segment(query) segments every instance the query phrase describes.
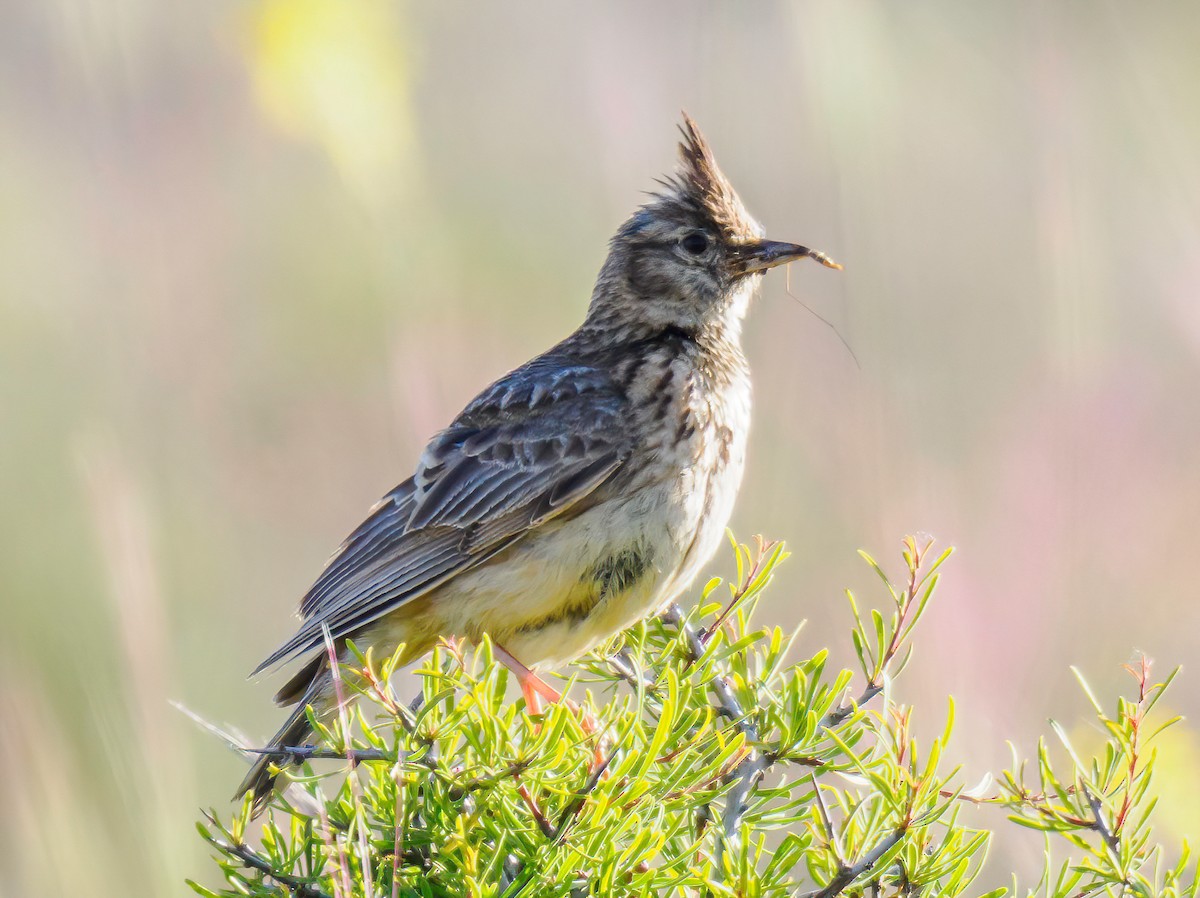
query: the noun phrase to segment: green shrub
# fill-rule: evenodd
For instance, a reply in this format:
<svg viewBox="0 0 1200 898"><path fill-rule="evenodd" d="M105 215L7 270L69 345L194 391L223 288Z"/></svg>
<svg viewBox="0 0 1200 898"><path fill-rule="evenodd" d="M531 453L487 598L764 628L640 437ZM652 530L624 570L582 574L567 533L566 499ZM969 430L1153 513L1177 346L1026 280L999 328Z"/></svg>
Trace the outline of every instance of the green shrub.
<svg viewBox="0 0 1200 898"><path fill-rule="evenodd" d="M579 710L560 703L535 716L507 696L507 673L484 643L468 659L446 644L419 666L420 700L405 703L392 688L392 659L360 658L370 681L362 701L333 728L319 728L320 744L297 752L307 762L259 827L246 804L227 825L213 812L199 830L213 846L226 883L220 892L189 883L204 896L667 896L956 895L969 892L984 863L992 833L959 822L965 802L996 804L996 824L1032 827L1045 835L1046 868L1041 881L1014 894L1056 896L1197 894L1185 846L1171 856L1150 838L1152 739L1173 720L1152 723L1148 716L1169 682L1152 684L1146 663L1134 669L1136 692L1108 716L1088 693L1108 740L1094 759L1079 757L1056 727L1070 762L1056 770L1047 747L971 795L941 760L953 725L953 703L942 734L923 747L910 735L910 710L896 702L892 686L912 651L910 637L936 587L945 558L909 537L904 543L904 575L896 584L863 552L884 583L886 611L864 611L848 592L859 671L829 669L825 650L799 663L786 659L796 634L750 625L754 605L786 553L781 545L736 546L737 577L727 591L713 579L690 612L675 607L619 636L606 651L578 663L574 693L586 688L584 707L594 715L604 738L583 727ZM1069 859L1051 862L1054 845L1066 846Z"/></svg>

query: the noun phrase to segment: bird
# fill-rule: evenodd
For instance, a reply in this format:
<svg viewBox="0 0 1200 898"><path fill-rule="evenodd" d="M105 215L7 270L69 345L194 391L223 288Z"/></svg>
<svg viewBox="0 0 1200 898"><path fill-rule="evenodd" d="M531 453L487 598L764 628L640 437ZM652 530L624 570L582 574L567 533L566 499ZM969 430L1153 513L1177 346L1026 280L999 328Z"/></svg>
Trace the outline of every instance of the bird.
<svg viewBox="0 0 1200 898"><path fill-rule="evenodd" d="M256 815L270 803L279 773L312 735L306 707L320 720L332 719L339 702L335 673L355 663L346 641L383 658L403 647L400 664L411 663L448 637L476 644L487 634L497 657L513 671L528 701L561 698L535 671L569 662L680 597L720 545L742 480L751 410L751 373L741 345L742 322L766 270L806 257L840 270L826 254L801 245L765 239L764 230L748 213L695 122L684 112L677 167L615 232L581 325L561 342L487 386L422 450L413 475L386 494L339 548L299 605L300 628L251 674L307 655L307 660L275 695L276 704L295 708L237 789L235 800L249 793Z"/></svg>

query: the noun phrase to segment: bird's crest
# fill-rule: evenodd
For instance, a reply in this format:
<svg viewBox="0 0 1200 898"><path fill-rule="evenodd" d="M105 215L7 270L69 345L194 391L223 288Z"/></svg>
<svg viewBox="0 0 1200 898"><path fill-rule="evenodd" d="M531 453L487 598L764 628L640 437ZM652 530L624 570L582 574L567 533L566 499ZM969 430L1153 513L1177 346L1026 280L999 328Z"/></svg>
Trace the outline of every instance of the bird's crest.
<svg viewBox="0 0 1200 898"><path fill-rule="evenodd" d="M680 129L683 138L679 145L681 163L675 175L663 181L669 192L660 198L680 201L699 209L730 239L758 239L762 233L761 227L747 212L736 192L719 167L709 145L693 119L685 111Z"/></svg>

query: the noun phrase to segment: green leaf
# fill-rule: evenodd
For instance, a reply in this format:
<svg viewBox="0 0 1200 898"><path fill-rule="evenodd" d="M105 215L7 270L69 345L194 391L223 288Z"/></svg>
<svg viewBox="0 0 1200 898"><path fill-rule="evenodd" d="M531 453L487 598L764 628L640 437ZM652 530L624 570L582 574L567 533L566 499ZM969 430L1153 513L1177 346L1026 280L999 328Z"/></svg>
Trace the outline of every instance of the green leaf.
<svg viewBox="0 0 1200 898"><path fill-rule="evenodd" d="M185 884L188 886L199 895L204 896L204 898L221 898L221 896L217 893L200 885L193 880L189 879L185 879Z"/></svg>
<svg viewBox="0 0 1200 898"><path fill-rule="evenodd" d="M1049 725L1071 758L1068 775L1055 773L1045 739L1028 762L1013 749L1013 767L996 775L1004 817L979 812L989 829L965 827L958 818L964 802L958 771L942 769L959 710L950 696L941 733L924 747L913 734L923 732L900 675L912 653L921 620L951 549L928 562L929 545L906 539L902 551L914 595L899 594L870 554L860 553L886 586L859 597L849 592L851 642L863 677L829 662L848 646L808 646L799 661L798 632L754 623L757 602L788 555L782 544L772 546L747 584L756 550L732 540L734 577L709 579L683 614L686 632L657 617L639 623L607 643L624 650L632 686L600 654L583 659L562 687L596 718L595 732L584 731L576 706L558 703L533 716L508 688L510 679L485 637L466 662L442 646L414 666L423 704L412 714L386 681L401 655L380 659L351 646L357 661L376 671L383 698L366 689L348 723L312 721L321 747L383 753L396 761L366 760L348 781L345 762L314 761L293 778L314 802L252 822L249 803L198 823L197 832L217 858L211 887L186 884L205 898L275 898L289 891L272 874L311 884L332 895L392 894L433 898L462 895L568 898L574 894L654 898L700 894L744 898L782 898L807 892L904 833L841 894L966 895L984 867L993 829L1036 829L1048 848L1037 884L1013 893L1061 898L1102 893L1197 898L1196 869L1187 852L1155 842L1156 791L1162 779L1150 741L1180 718L1145 720L1176 674L1119 704L1112 718L1077 673L1103 740L1090 756L1067 740L1078 725ZM1116 852L1101 847L1084 787L1099 801L1109 826L1122 815ZM713 628L724 606L712 598L722 582L744 587L737 606L720 628ZM709 634L699 658L692 655L697 632ZM1052 862L1049 845L1067 859Z"/></svg>

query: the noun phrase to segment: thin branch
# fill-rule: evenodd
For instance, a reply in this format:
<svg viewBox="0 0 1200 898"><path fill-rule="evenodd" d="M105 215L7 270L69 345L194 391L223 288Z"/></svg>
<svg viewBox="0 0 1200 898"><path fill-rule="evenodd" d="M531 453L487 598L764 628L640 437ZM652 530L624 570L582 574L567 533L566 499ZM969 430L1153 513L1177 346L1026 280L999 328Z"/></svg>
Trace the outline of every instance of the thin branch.
<svg viewBox="0 0 1200 898"><path fill-rule="evenodd" d="M863 874L871 870L888 851L892 848L904 837L906 830L901 827L890 834L852 866L844 866L826 887L801 894L798 898L833 898L842 892Z"/></svg>
<svg viewBox="0 0 1200 898"><path fill-rule="evenodd" d="M826 831L826 835L829 840L839 867L843 869L847 867L840 839L833 825L832 819L827 807L818 782L814 773L810 773L810 777L814 790L814 800L823 826Z"/></svg>
<svg viewBox="0 0 1200 898"><path fill-rule="evenodd" d="M608 665L617 675L622 680L635 690L643 689L648 696L657 696L657 685L655 680L650 676L639 677L634 667L627 648L623 647L619 652L606 658Z"/></svg>
<svg viewBox="0 0 1200 898"><path fill-rule="evenodd" d="M683 789L666 794L666 800L673 801L700 791L711 789L719 783L729 782L734 769L752 750L748 747L744 747L729 760L722 767L715 775L710 778Z"/></svg>
<svg viewBox="0 0 1200 898"><path fill-rule="evenodd" d="M1100 834L1104 842L1109 849L1114 859L1119 862L1120 854L1120 840L1104 820L1102 805L1099 800L1086 786L1082 786L1082 790L1086 798L1094 816L1093 828Z"/></svg>
<svg viewBox="0 0 1200 898"><path fill-rule="evenodd" d="M381 706L399 722L401 726L408 734L413 735L416 729L415 717L416 709L411 708L398 701L393 692L388 680L380 680L369 664L361 669L360 674L367 684L369 692Z"/></svg>
<svg viewBox="0 0 1200 898"><path fill-rule="evenodd" d="M584 786L576 795L572 802L563 810L556 825L551 833L547 834L551 841L556 844L561 844L571 823L576 819L588 797L595 789L603 775L610 765L615 753L609 754L593 771Z"/></svg>
<svg viewBox="0 0 1200 898"><path fill-rule="evenodd" d="M400 872L401 868L406 815L404 811L404 804L406 793L405 783L401 768L401 763L397 763L392 769L391 773L395 787L392 872L391 898L398 898L400 885Z"/></svg>
<svg viewBox="0 0 1200 898"><path fill-rule="evenodd" d="M500 781L509 777L517 777L532 765L532 759L518 759L499 771L473 778L465 783L452 785L447 795L451 800L458 801L476 791L494 785Z"/></svg>
<svg viewBox="0 0 1200 898"><path fill-rule="evenodd" d="M836 726L845 721L853 712L855 708L863 706L871 701L883 691L882 685L870 683L863 691L853 704L844 704L830 711L821 721L819 727L828 728Z"/></svg>
<svg viewBox="0 0 1200 898"><path fill-rule="evenodd" d="M726 839L735 844L742 820L749 807L750 797L755 787L772 764L765 755L755 751L750 754L731 775L737 780L735 787L728 796L723 816L724 831Z"/></svg>
<svg viewBox="0 0 1200 898"><path fill-rule="evenodd" d="M342 751L310 745L304 746L284 746L260 748L243 747L239 750L249 753L271 755L301 763L308 760L342 760L356 766L361 761L382 761L395 763L397 759L380 750L372 749L358 749L347 751Z"/></svg>
<svg viewBox="0 0 1200 898"><path fill-rule="evenodd" d="M702 641L707 643L712 634L722 627L747 594L757 578L772 551L779 545L779 541L773 540L766 541L760 536L756 536L756 553L749 570L742 581L734 591L729 603L724 607L711 627L706 628L701 634Z"/></svg>
<svg viewBox="0 0 1200 898"><path fill-rule="evenodd" d="M725 780L736 784L727 796L722 818L724 838L731 844L736 844L740 827L754 789L772 763L769 757L754 747L759 738L756 726L748 718L737 699L729 682L724 676L718 676L710 683L719 700L718 711L733 722L743 734L751 750ZM675 626L684 634L692 664L697 662L707 650L704 639L696 628L686 621L684 614L677 604L672 604L664 614L664 619Z"/></svg>
<svg viewBox="0 0 1200 898"><path fill-rule="evenodd" d="M330 857L336 856L337 860L336 869L341 879L333 879L334 893L333 898L351 898L350 872L345 849L341 839L337 838L334 833L334 827L329 816L327 802L318 786L318 798L317 805L320 837L328 852Z"/></svg>
<svg viewBox="0 0 1200 898"><path fill-rule="evenodd" d="M726 677L718 676L712 682L712 686L719 699L718 711L737 726L746 735L748 740L757 741L758 737L755 726L749 722ZM697 663L705 653L707 648L699 631L685 620L685 616L678 604L672 604L662 616L665 621L677 627L684 635L687 642L690 663Z"/></svg>
<svg viewBox="0 0 1200 898"><path fill-rule="evenodd" d="M793 764L797 766L817 769L827 766L830 762L829 760L815 755L790 755L785 752L771 751L763 752L772 765L778 763L784 763Z"/></svg>
<svg viewBox="0 0 1200 898"><path fill-rule="evenodd" d="M855 707L860 707L870 702L883 691L883 684L879 681L886 674L888 666L896 658L904 644L909 612L918 605L917 596L926 585L927 576L919 576L921 565L924 560L928 545L923 549L919 549L912 543L913 562L910 568L907 586L898 601L896 623L892 635L875 672L854 704L844 704L832 710L822 720L819 726L828 728L840 724L852 714Z"/></svg>
<svg viewBox="0 0 1200 898"><path fill-rule="evenodd" d="M258 871L288 889L291 893L299 898L331 898L333 897L305 880L276 870L269 861L239 841L227 840L209 833L209 840L214 846L224 853L239 860L244 866ZM215 816L204 814L214 826L219 826Z"/></svg>
<svg viewBox="0 0 1200 898"><path fill-rule="evenodd" d="M558 834L556 830L549 822L544 813L535 800L524 783L520 783L517 788L517 792L528 808L543 835L550 841L554 841Z"/></svg>

